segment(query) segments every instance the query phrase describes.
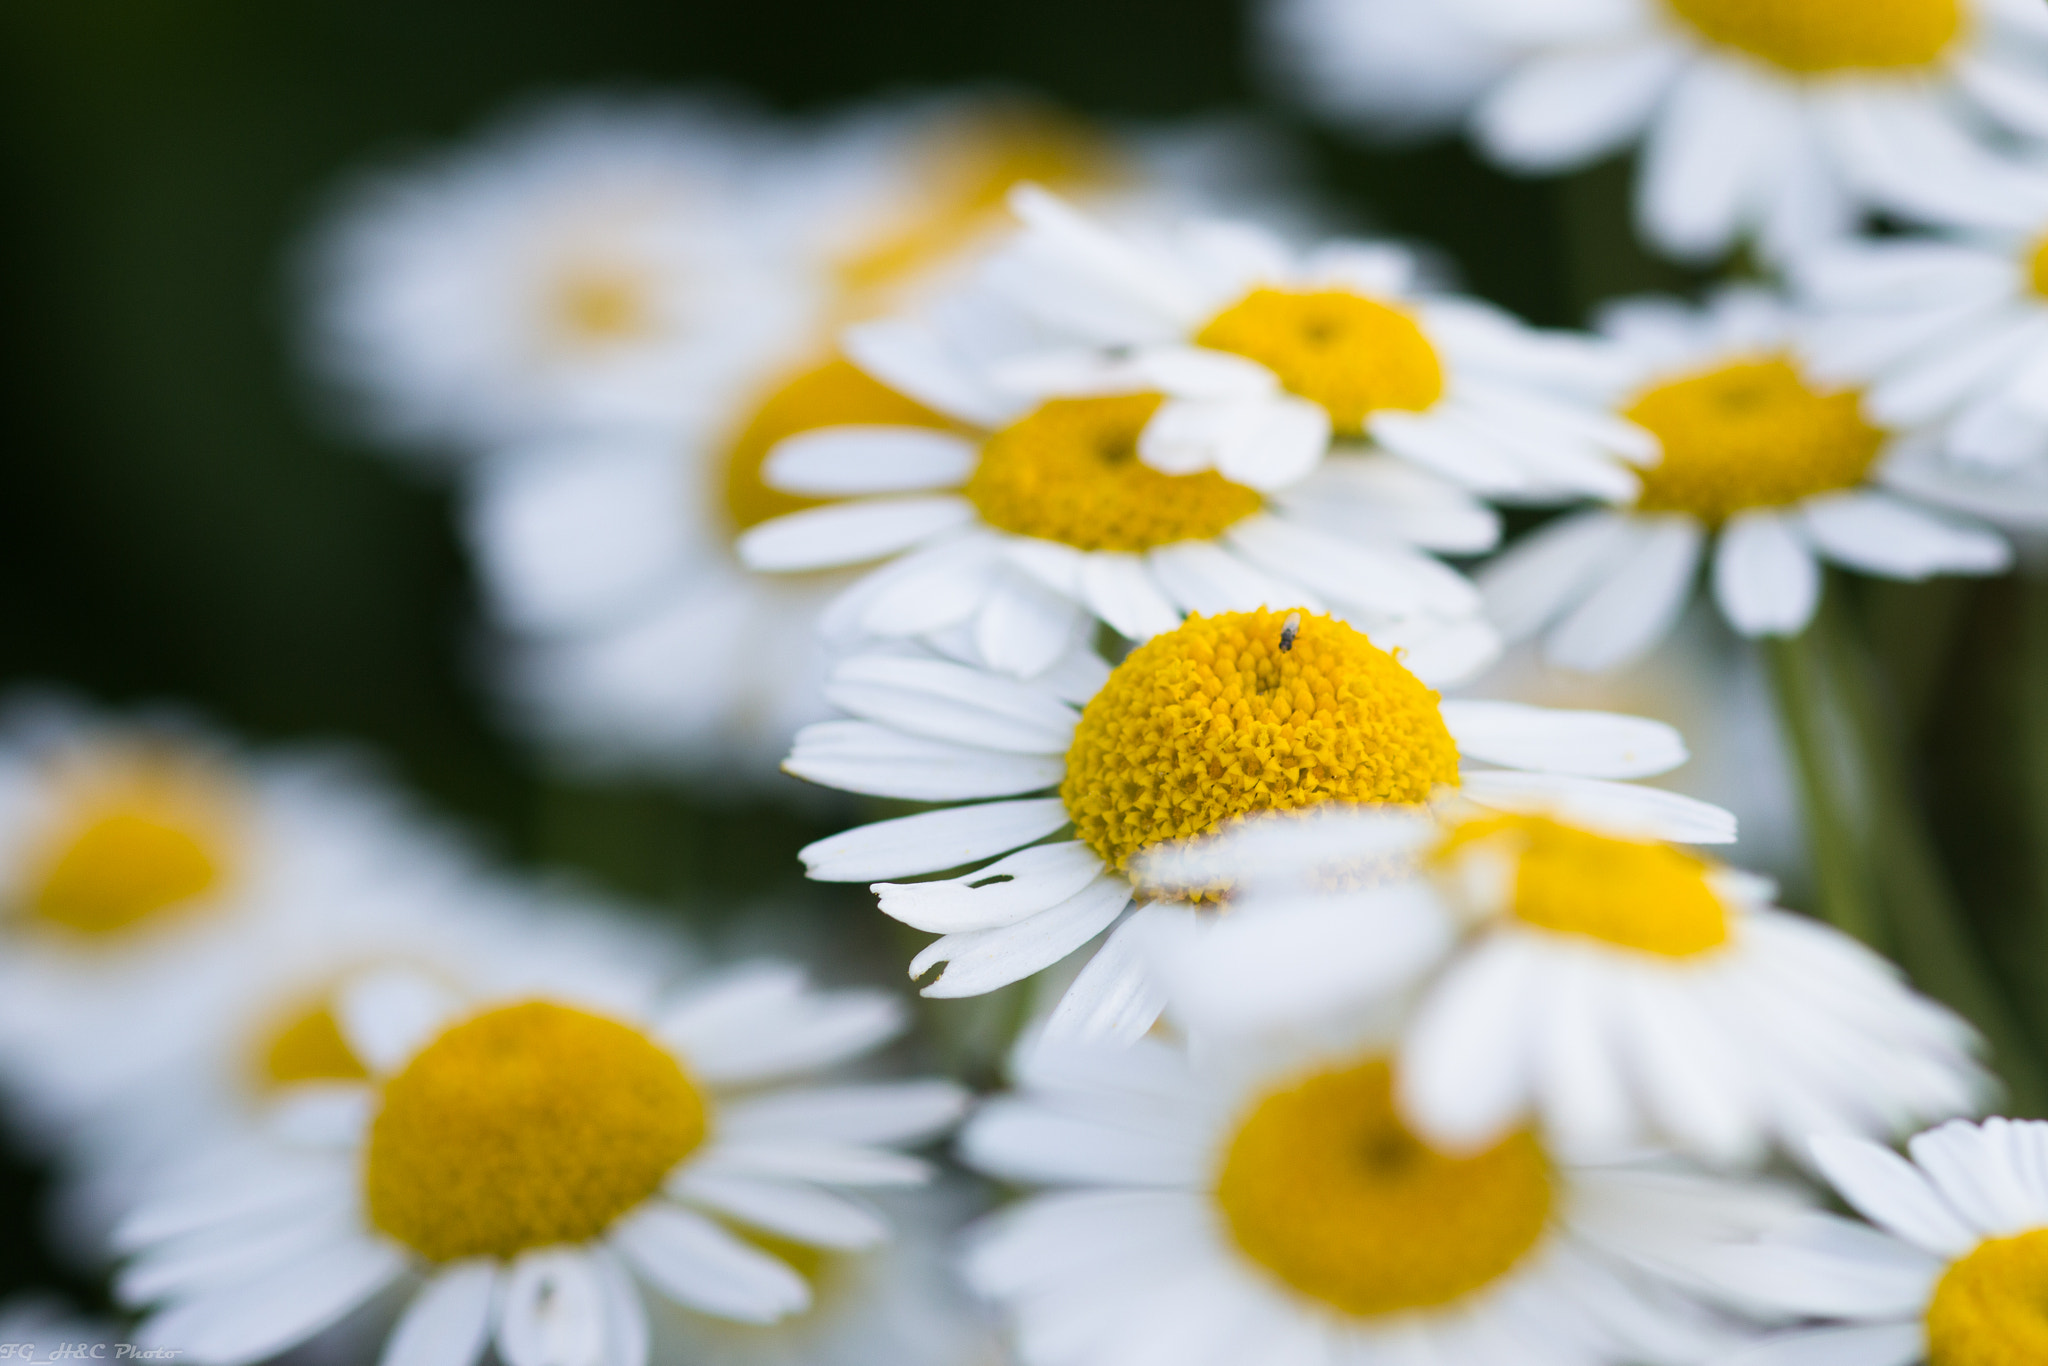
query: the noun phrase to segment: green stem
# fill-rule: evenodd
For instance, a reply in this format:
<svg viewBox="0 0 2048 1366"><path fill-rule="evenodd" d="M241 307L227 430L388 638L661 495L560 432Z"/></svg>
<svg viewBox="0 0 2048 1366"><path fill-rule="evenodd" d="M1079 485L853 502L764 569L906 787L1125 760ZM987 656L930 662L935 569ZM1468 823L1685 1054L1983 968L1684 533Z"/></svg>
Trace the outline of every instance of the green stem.
<svg viewBox="0 0 2048 1366"><path fill-rule="evenodd" d="M1825 665L1812 628L1797 638L1766 637L1764 643L1779 715L1792 748L1800 790L1821 916L1837 928L1882 951L1882 931L1861 850L1853 795L1834 746Z"/></svg>
<svg viewBox="0 0 2048 1366"><path fill-rule="evenodd" d="M2032 911L2017 959L2028 988L2037 1032L2048 1033L2048 579L2037 569L2023 569L2019 577L2021 622L2018 658L2019 748L2023 843L2030 868Z"/></svg>
<svg viewBox="0 0 2048 1366"><path fill-rule="evenodd" d="M1942 868L1940 856L1918 802L1897 729L1882 702L1872 664L1838 607L1825 606L1809 633L1819 637L1847 715L1859 767L1869 787L1872 813L1871 867L1901 961L1919 988L1949 1006L1974 1024L1990 1047L1993 1066L2008 1085L2007 1113L2030 1117L2048 1113L2048 1085L2036 1049L1985 960L1983 950Z"/></svg>

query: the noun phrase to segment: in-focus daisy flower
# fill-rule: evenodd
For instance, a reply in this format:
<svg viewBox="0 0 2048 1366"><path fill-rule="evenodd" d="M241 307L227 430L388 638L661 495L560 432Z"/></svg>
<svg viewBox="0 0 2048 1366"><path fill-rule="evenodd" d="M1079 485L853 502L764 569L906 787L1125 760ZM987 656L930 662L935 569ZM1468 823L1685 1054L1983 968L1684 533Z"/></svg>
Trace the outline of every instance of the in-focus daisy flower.
<svg viewBox="0 0 2048 1366"><path fill-rule="evenodd" d="M2048 1359L2048 1314L2042 1310L2041 1287L2048 1270L2048 1123L1994 1118L1978 1123L1956 1120L1918 1136L1909 1144L1910 1162L1874 1142L1844 1137L1816 1139L1813 1155L1845 1202L1870 1223L1816 1213L1717 1258L1714 1278L1749 1304L1810 1322L1727 1359L1727 1366L1788 1366L1825 1362L1830 1366L2014 1366Z"/></svg>
<svg viewBox="0 0 2048 1366"><path fill-rule="evenodd" d="M1191 1056L1144 1039L1123 1049L1050 1044L1026 1056L1018 1097L987 1104L962 1135L968 1161L1004 1179L1057 1188L997 1217L968 1255L971 1280L1010 1312L1026 1366L1109 1366L1146 1359L1206 1366L1252 1361L1268 1366L1482 1362L1495 1366L1615 1366L1640 1361L1700 1361L1741 1337L1687 1291L1681 1267L1730 1239L1784 1221L1790 1209L1771 1191L1665 1169L1572 1162L1523 1129L1478 1152L1448 1153L1413 1131L1397 1110L1398 1065L1368 1046L1318 1052L1205 1049Z"/></svg>
<svg viewBox="0 0 2048 1366"><path fill-rule="evenodd" d="M1633 836L1625 823L1467 810L1432 823L1388 811L1324 808L1297 816L1267 818L1187 849L1157 849L1142 865L1146 878L1233 886L1232 914L1206 926L1187 921L1158 927L1149 954L1191 1028L1268 1028L1360 1011L1398 995L1416 1000L1398 1045L1403 1114L1434 1143L1460 1153L1491 1145L1533 1119L1557 1147L1584 1156L1666 1147L1718 1164L1758 1162L1774 1142L1800 1156L1813 1133L1890 1135L1976 1107L1989 1083L1970 1055L1975 1035L1960 1019L1907 989L1892 966L1840 932L1771 906L1769 884L1666 843ZM1331 876L1331 872L1372 868L1370 878Z"/></svg>
<svg viewBox="0 0 2048 1366"><path fill-rule="evenodd" d="M846 348L868 370L955 420L952 433L868 424L804 434L772 452L766 478L786 490L867 497L776 519L747 534L740 550L756 568L791 571L898 557L827 615L828 630L896 638L964 627L987 665L1026 678L1055 660L1089 613L1135 640L1169 629L1182 613L1323 602L1389 645L1403 645L1426 678L1456 682L1490 659L1492 640L1473 624L1469 586L1428 554L1489 549L1498 523L1473 494L1627 497L1637 485L1617 453L1653 454L1642 432L1552 391L1606 372L1583 346L1537 336L1474 303L1415 293L1412 261L1397 248L1344 243L1297 262L1276 239L1243 224L1187 223L1154 251L1097 225L1044 192L1028 188L1011 197L1027 226L984 270L978 285L927 317L854 329Z"/></svg>
<svg viewBox="0 0 2048 1366"><path fill-rule="evenodd" d="M1639 141L1638 219L1647 236L1676 255L1712 257L1751 234L1781 253L1845 228L1864 205L1933 215L2028 193L2027 178L1998 153L2001 139L2048 137L2048 16L2028 0L1567 0L1453 0L1417 5L1357 0L1375 24L1338 5L1309 1L1288 8L1290 51L1313 51L1314 90L1340 115L1384 120L1387 102L1365 94L1377 86L1474 96L1470 130L1494 160L1516 170L1548 172L1583 166ZM1422 32L1392 47L1409 65L1394 74L1384 53L1358 41L1416 14Z"/></svg>
<svg viewBox="0 0 2048 1366"><path fill-rule="evenodd" d="M473 1364L490 1345L507 1366L646 1362L651 1338L646 1292L737 1322L772 1323L809 1307L812 1285L774 1246L852 1250L884 1242L889 1228L873 1209L832 1188L921 1184L925 1166L891 1148L927 1138L957 1117L963 1096L940 1081L832 1087L790 1083L868 1052L902 1028L900 1004L875 992L812 992L796 968L766 963L715 979L664 1005L630 990L463 1001L422 975L395 969L352 984L336 1010L340 1035L366 1076L293 1091L275 1106L267 1134L220 1147L211 1166L141 1206L117 1234L134 1256L116 1283L124 1300L157 1306L138 1336L212 1366L254 1362L305 1340L389 1289L404 1287L405 1306L386 1344L393 1359Z"/></svg>
<svg viewBox="0 0 2048 1366"><path fill-rule="evenodd" d="M926 434L949 429L951 420L846 361L832 339L844 323L923 296L967 270L1003 219L1002 196L1019 177L1034 176L1124 210L1224 193L1243 159L1231 139L1195 130L1160 138L1111 134L1017 103L950 98L859 114L764 150L746 191L723 212L776 279L760 300L741 295L732 321L762 332L761 345L725 336L726 321L704 322L717 361L676 377L668 389L697 396L676 422L621 432L620 424L510 443L474 464L467 529L502 636L499 673L522 727L550 739L567 760L605 765L766 776L797 726L818 716L823 660L813 623L844 580L828 573L763 578L741 569L733 539L764 521L817 503L765 485L760 467L777 442L813 429L855 422ZM768 329L785 295L801 303L794 325Z"/></svg>
<svg viewBox="0 0 2048 1366"><path fill-rule="evenodd" d="M1913 581L1944 573L1987 574L2002 571L2011 559L2005 540L1985 526L1929 509L1884 485L1895 437L1871 417L1859 392L1816 378L1794 351L1796 320L1780 299L1740 287L1722 292L1699 312L1665 299L1630 301L1606 310L1602 329L1632 362L1635 376L1617 411L1658 438L1663 456L1640 473L1641 489L1633 498L1557 520L1499 555L1479 576L1491 617L1510 640L1544 634L1546 656L1556 664L1593 672L1634 660L1664 636L1689 599L1701 558L1712 541L1712 595L1729 622L1745 636L1799 635L1818 607L1822 558L1866 574Z"/></svg>
<svg viewBox="0 0 2048 1366"><path fill-rule="evenodd" d="M1685 761L1683 742L1669 727L1632 717L1442 700L1393 656L1344 623L1300 611L1198 615L1087 678L1077 666L1061 692L942 659L856 655L837 668L829 695L856 719L823 722L803 730L785 767L796 776L849 791L946 805L942 809L858 827L803 850L810 876L827 881L874 881L882 910L909 925L942 935L911 962L913 976L947 964L925 995L974 996L1046 969L1110 928L1136 900L1145 905L1125 926L1175 912L1171 898L1189 889L1145 885L1132 860L1152 845L1211 833L1248 814L1342 801L1420 807L1455 789L1472 801L1515 809L1540 800L1623 809L1660 833L1708 841L1734 838L1727 813L1669 793L1613 781L1666 771ZM1053 1015L1059 1027L1121 1035L1143 1033L1161 1004L1124 928L1103 944ZM940 881L892 881L977 864L1005 857Z"/></svg>
<svg viewBox="0 0 2048 1366"><path fill-rule="evenodd" d="M1841 241L1806 254L1794 262L1794 279L1815 315L1801 330L1802 352L1819 376L1866 386L1866 404L1875 420L1898 429L1934 428L1941 453L1986 474L2048 464L2048 286L2048 180L2041 182L2042 200L2033 205L1993 200L1968 225L1952 224L1939 238Z"/></svg>

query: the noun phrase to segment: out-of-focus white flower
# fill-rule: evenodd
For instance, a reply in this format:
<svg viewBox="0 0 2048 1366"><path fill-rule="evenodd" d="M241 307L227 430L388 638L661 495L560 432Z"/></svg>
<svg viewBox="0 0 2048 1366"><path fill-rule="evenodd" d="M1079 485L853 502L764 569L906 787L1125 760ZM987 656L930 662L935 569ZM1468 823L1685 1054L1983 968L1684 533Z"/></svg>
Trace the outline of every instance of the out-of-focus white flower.
<svg viewBox="0 0 2048 1366"><path fill-rule="evenodd" d="M1969 224L1952 223L1938 238L1853 239L1818 248L1794 261L1794 279L1815 315L1801 329L1801 349L1815 373L1829 380L1864 385L1868 410L1876 421L1899 430L1933 428L1940 452L1984 475L2048 464L2048 177L2037 204L1989 201Z"/></svg>
<svg viewBox="0 0 2048 1366"><path fill-rule="evenodd" d="M204 1366L242 1366L306 1340L388 1289L404 1286L404 1307L385 1348L394 1359L474 1364L489 1345L508 1366L646 1361L650 1336L647 1293L735 1322L770 1324L809 1309L813 1284L774 1245L849 1251L883 1244L890 1227L875 1209L835 1189L922 1184L926 1167L892 1149L932 1136L960 1114L963 1095L942 1081L817 1087L801 1080L870 1051L902 1028L900 1003L874 992L812 992L797 969L769 962L733 971L661 1003L632 981L548 987L540 960L524 994L468 999L428 975L397 968L349 981L332 1015L364 1078L296 1086L276 1102L261 1133L221 1145L127 1218L116 1237L134 1256L115 1284L125 1301L158 1306L137 1333L144 1345L176 1347Z"/></svg>
<svg viewBox="0 0 2048 1366"><path fill-rule="evenodd" d="M1705 545L1712 539L1712 594L1731 625L1745 636L1798 635L1819 604L1822 558L1868 574L1913 581L1942 573L1990 574L2010 563L2009 546L1986 526L1933 511L1883 484L1895 439L1868 416L1860 393L1815 379L1793 351L1797 321L1781 300L1758 289L1726 289L1700 311L1667 300L1634 300L1607 309L1601 328L1634 367L1635 380L1616 410L1658 438L1663 457L1640 473L1641 489L1632 499L1560 519L1506 550L1482 570L1478 578L1494 622L1511 641L1544 633L1549 660L1588 672L1618 667L1650 649L1674 623L1689 599Z"/></svg>
<svg viewBox="0 0 2048 1366"><path fill-rule="evenodd" d="M1452 788L1485 805L1517 810L1533 802L1623 810L1658 833L1713 842L1733 839L1732 820L1715 807L1619 781L1673 769L1686 758L1682 740L1670 728L1636 718L1442 700L1393 657L1343 622L1302 612L1254 612L1198 617L1134 650L1115 670L1081 657L1053 685L1024 683L944 659L858 654L839 666L829 696L855 718L806 727L784 767L795 775L846 791L941 804L943 809L862 826L808 846L802 857L817 880L874 882L883 912L939 937L912 960L913 977L946 963L927 996L974 996L1043 971L1116 925L1051 1016L1057 1030L1135 1038L1157 1018L1162 998L1131 944L1146 923L1188 910L1171 898L1203 889L1143 884L1132 859L1155 844L1207 834L1248 813L1342 800L1419 807ZM940 881L883 881L981 864L996 861ZM1465 760L1501 765L1496 772L1460 768Z"/></svg>
<svg viewBox="0 0 2048 1366"><path fill-rule="evenodd" d="M2048 139L2048 14L2027 0L1343 0L1288 0L1275 21L1284 47L1310 76L1313 96L1340 115L1399 126L1414 99L1440 121L1457 98L1469 98L1472 134L1495 160L1513 169L1546 173L1583 165L1640 142L1637 208L1642 229L1660 247L1686 257L1716 256L1749 235L1780 256L1839 231L1866 205L1915 216L1952 214L1986 202L2028 200L2043 211L2039 184L2001 153L2003 139Z"/></svg>
<svg viewBox="0 0 2048 1366"><path fill-rule="evenodd" d="M1758 1163L1775 1143L1801 1156L1812 1133L1891 1134L1974 1108L1988 1089L1967 1024L1902 986L1894 968L1843 934L1773 907L1769 883L1637 834L1623 812L1607 821L1446 809L1436 825L1382 810L1347 808L1264 818L1187 849L1160 849L1141 864L1142 877L1234 886L1230 914L1210 924L1178 921L1151 930L1150 955L1190 1030L1272 1028L1375 1012L1412 995L1416 1005L1399 1028L1402 1113L1433 1143L1460 1152L1490 1145L1533 1119L1556 1146L1587 1157L1666 1147L1718 1165Z"/></svg>
<svg viewBox="0 0 2048 1366"><path fill-rule="evenodd" d="M1994 1118L1981 1122L1951 1121L1910 1141L1910 1162L1871 1141L1842 1137L1816 1139L1813 1156L1843 1198L1868 1224L1817 1212L1766 1234L1754 1245L1718 1252L1701 1262L1702 1270L1742 1302L1781 1317L1809 1320L1726 1360L1726 1366L1785 1366L1824 1361L1833 1366L1999 1366L2048 1359L2048 1319L2041 1313L2039 1289L2048 1259L2048 1123Z"/></svg>
<svg viewBox="0 0 2048 1366"><path fill-rule="evenodd" d="M1648 1164L1587 1165L1560 1154L1526 1129L1478 1152L1452 1153L1432 1145L1398 1114L1399 1066L1369 1040L1281 1048L1207 1047L1191 1054L1148 1039L1123 1048L1050 1041L1024 1055L1017 1097L993 1100L970 1123L960 1143L968 1162L1006 1180L1053 1188L994 1218L968 1256L969 1277L1013 1316L1020 1358L1029 1366L1112 1366L1147 1359L1205 1366L1257 1361L1263 1366L1403 1366L1417 1362L1484 1362L1502 1366L1612 1366L1644 1360L1702 1361L1745 1336L1691 1293L1687 1264L1734 1240L1782 1225L1797 1208L1775 1191Z"/></svg>

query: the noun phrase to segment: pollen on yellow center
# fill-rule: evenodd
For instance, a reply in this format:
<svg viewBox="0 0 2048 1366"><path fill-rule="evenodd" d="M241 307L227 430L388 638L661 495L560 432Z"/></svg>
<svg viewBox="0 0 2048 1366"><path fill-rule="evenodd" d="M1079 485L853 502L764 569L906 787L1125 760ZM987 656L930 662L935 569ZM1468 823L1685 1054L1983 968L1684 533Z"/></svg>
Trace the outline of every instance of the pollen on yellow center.
<svg viewBox="0 0 2048 1366"><path fill-rule="evenodd" d="M1788 72L1809 76L1852 71L1904 70L1929 66L1942 57L1962 33L1964 25L1963 0L1666 0L1673 14L1711 43L1733 49Z"/></svg>
<svg viewBox="0 0 2048 1366"><path fill-rule="evenodd" d="M1442 786L1458 783L1458 751L1440 714L1439 697L1361 633L1329 616L1303 613L1290 649L1280 646L1289 612L1264 610L1189 619L1132 651L1084 709L1068 753L1061 797L1080 837L1113 868L1124 869L1132 855L1155 844L1209 833L1233 818L1260 811L1297 809L1327 802L1420 804Z"/></svg>
<svg viewBox="0 0 2048 1366"><path fill-rule="evenodd" d="M1550 1165L1537 1141L1524 1131L1472 1157L1453 1157L1433 1149L1404 1126L1393 1103L1391 1066L1376 1059L1347 1068L1322 1072L1257 1102L1228 1145L1215 1192L1230 1234L1242 1252L1294 1290L1353 1316L1372 1317L1443 1306L1501 1279L1543 1239L1554 1202Z"/></svg>
<svg viewBox="0 0 2048 1366"><path fill-rule="evenodd" d="M637 273L627 269L585 267L566 272L556 285L554 303L558 323L568 340L582 344L599 344L626 341L646 335L652 328L654 319L648 306L646 283Z"/></svg>
<svg viewBox="0 0 2048 1366"><path fill-rule="evenodd" d="M669 1172L705 1140L710 1114L703 1094L674 1057L633 1028L596 1015L547 1002L527 1002L490 1011L444 1031L383 1087L380 1109L370 1129L364 1172L366 1206L374 1226L435 1262L478 1256L509 1258L528 1248L588 1241L656 1192Z"/></svg>
<svg viewBox="0 0 2048 1366"><path fill-rule="evenodd" d="M232 803L221 778L180 755L152 752L91 756L54 777L63 813L32 844L18 898L18 908L35 921L78 935L105 939L198 909L227 879L232 861Z"/></svg>
<svg viewBox="0 0 2048 1366"><path fill-rule="evenodd" d="M1426 411L1443 396L1444 374L1438 354L1411 313L1348 291L1332 289L1300 291L1261 287L1210 320L1195 337L1199 345L1246 356L1270 369L1288 391L1323 406L1339 434L1358 434L1371 413L1383 410Z"/></svg>
<svg viewBox="0 0 2048 1366"><path fill-rule="evenodd" d="M954 426L946 418L876 380L842 357L835 356L781 380L754 406L748 418L729 442L721 473L723 501L730 530L736 535L772 518L819 505L826 501L783 492L764 483L761 470L776 444L800 433L843 425L915 426L944 430Z"/></svg>
<svg viewBox="0 0 2048 1366"><path fill-rule="evenodd" d="M1735 362L1661 383L1638 396L1624 415L1660 439L1662 460L1640 472L1641 490L1636 506L1645 511L1690 513L1714 525L1745 509L1788 505L1818 494L1861 484L1880 453L1886 434L1865 419L1859 395L1853 391L1826 392L1811 385L1786 356L1769 356Z"/></svg>
<svg viewBox="0 0 2048 1366"><path fill-rule="evenodd" d="M1470 820L1455 830L1438 856L1444 859L1479 844L1494 844L1515 860L1511 913L1519 920L1557 933L1583 936L1646 953L1680 959L1713 950L1729 940L1729 919L1725 905L1708 883L1709 864L1667 844L1628 840L1591 832L1544 817L1511 815Z"/></svg>
<svg viewBox="0 0 2048 1366"><path fill-rule="evenodd" d="M988 438L965 492L988 524L1021 535L1053 540L1087 551L1140 552L1173 542L1213 537L1263 507L1260 494L1211 470L1185 475L1165 475L1140 461L1138 438L1163 399L1158 394L1052 400Z"/></svg>
<svg viewBox="0 0 2048 1366"><path fill-rule="evenodd" d="M348 1043L325 995L287 1013L259 1046L255 1079L260 1090L271 1091L306 1082L366 1080L367 1069Z"/></svg>
<svg viewBox="0 0 2048 1366"><path fill-rule="evenodd" d="M1926 1314L1929 1366L2032 1366L2048 1359L2048 1228L1985 1242L1951 1265L1938 1284Z"/></svg>

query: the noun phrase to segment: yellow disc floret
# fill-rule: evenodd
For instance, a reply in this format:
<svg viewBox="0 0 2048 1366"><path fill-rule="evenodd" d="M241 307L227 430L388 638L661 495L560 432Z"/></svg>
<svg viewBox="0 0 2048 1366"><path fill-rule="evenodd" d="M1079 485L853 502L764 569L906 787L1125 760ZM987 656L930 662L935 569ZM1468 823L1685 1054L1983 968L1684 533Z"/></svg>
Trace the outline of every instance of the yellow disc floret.
<svg viewBox="0 0 2048 1366"><path fill-rule="evenodd" d="M766 485L761 471L772 449L783 440L804 432L842 425L887 425L949 429L949 420L884 385L841 357L835 357L785 379L762 399L729 444L722 469L723 499L730 530L736 535L769 519L819 505L825 501L787 493Z"/></svg>
<svg viewBox="0 0 2048 1366"><path fill-rule="evenodd" d="M1926 1314L1929 1366L2033 1366L2048 1359L2048 1230L2036 1230L2015 1236L1987 1241L1950 1266L1938 1284Z"/></svg>
<svg viewBox="0 0 2048 1366"><path fill-rule="evenodd" d="M1788 72L1811 76L1852 71L1902 70L1929 66L1941 58L1964 30L1963 0L1666 0L1674 14L1710 42L1733 49Z"/></svg>
<svg viewBox="0 0 2048 1366"><path fill-rule="evenodd" d="M1519 920L1557 933L1583 936L1644 953L1682 959L1726 944L1730 926L1726 907L1708 883L1709 864L1667 844L1620 839L1569 826L1541 816L1483 817L1463 824L1451 836L1438 857L1447 859L1476 846L1493 846L1515 860L1511 912Z"/></svg>
<svg viewBox="0 0 2048 1366"><path fill-rule="evenodd" d="M1271 369L1288 391L1323 406L1339 434L1358 434L1369 414L1382 410L1423 411L1433 406L1444 393L1444 374L1438 354L1410 313L1345 290L1294 291L1260 287L1212 319L1195 337L1200 345L1245 356Z"/></svg>
<svg viewBox="0 0 2048 1366"><path fill-rule="evenodd" d="M1863 481L1885 442L1885 433L1865 420L1859 395L1853 391L1825 392L1810 385L1788 358L1776 356L1740 361L1662 383L1641 394L1624 414L1661 440L1662 460L1643 471L1637 507L1645 511L1689 513L1715 525L1748 508L1785 506L1816 494L1852 487Z"/></svg>
<svg viewBox="0 0 2048 1366"><path fill-rule="evenodd" d="M1123 870L1132 855L1157 843L1203 835L1248 812L1302 808L1329 801L1417 804L1458 779L1458 752L1440 713L1437 695L1355 629L1330 617L1263 610L1190 619L1132 651L1083 711L1069 752L1061 795L1080 837L1111 866ZM1290 614L1299 616L1298 632L1284 650L1281 637Z"/></svg>
<svg viewBox="0 0 2048 1366"><path fill-rule="evenodd" d="M55 775L61 814L32 844L20 897L21 909L34 919L77 935L108 938L199 908L224 884L231 859L232 805L221 779L203 766L175 754L148 750L131 753L91 755Z"/></svg>
<svg viewBox="0 0 2048 1366"><path fill-rule="evenodd" d="M1138 458L1138 438L1162 400L1156 393L1095 398L1051 400L989 438L965 492L987 523L1015 534L1053 540L1087 551L1140 552L1179 541L1210 538L1262 508L1259 494L1210 470L1188 475L1164 475Z"/></svg>
<svg viewBox="0 0 2048 1366"><path fill-rule="evenodd" d="M1383 1059L1321 1073L1258 1102L1228 1145L1215 1193L1231 1235L1242 1252L1294 1290L1351 1315L1369 1317L1439 1307L1482 1288L1506 1275L1543 1238L1554 1201L1550 1165L1534 1137L1521 1132L1472 1157L1453 1157L1433 1149L1404 1126L1392 1099L1392 1068Z"/></svg>
<svg viewBox="0 0 2048 1366"><path fill-rule="evenodd" d="M2026 280L2034 295L2041 298L2048 298L2048 234L2044 234L2030 249L2025 262Z"/></svg>
<svg viewBox="0 0 2048 1366"><path fill-rule="evenodd" d="M327 998L321 997L287 1014L260 1047L255 1075L260 1090L273 1090L305 1082L364 1080L369 1073L348 1043Z"/></svg>
<svg viewBox="0 0 2048 1366"><path fill-rule="evenodd" d="M444 1031L386 1084L369 1136L364 1175L367 1210L374 1225L432 1261L479 1256L509 1258L528 1248L587 1241L656 1192L667 1174L702 1143L708 1128L707 1104L700 1090L670 1054L630 1027L595 1015L543 1001L495 1009Z"/></svg>

